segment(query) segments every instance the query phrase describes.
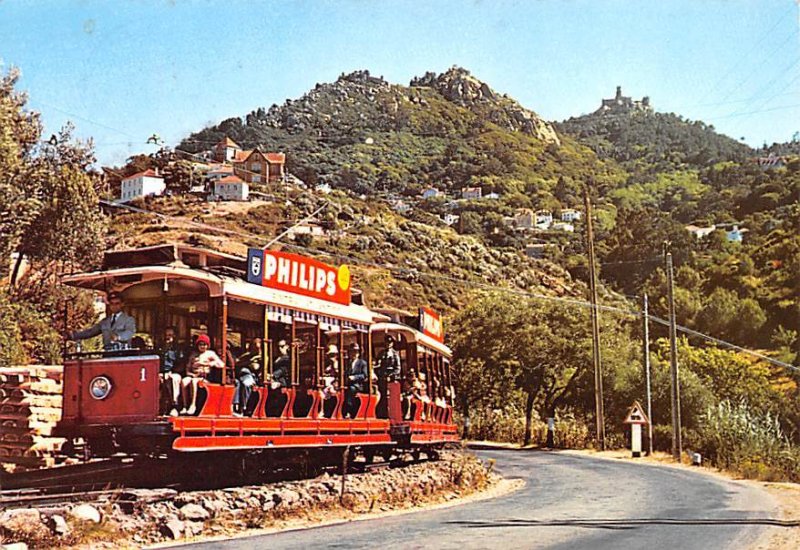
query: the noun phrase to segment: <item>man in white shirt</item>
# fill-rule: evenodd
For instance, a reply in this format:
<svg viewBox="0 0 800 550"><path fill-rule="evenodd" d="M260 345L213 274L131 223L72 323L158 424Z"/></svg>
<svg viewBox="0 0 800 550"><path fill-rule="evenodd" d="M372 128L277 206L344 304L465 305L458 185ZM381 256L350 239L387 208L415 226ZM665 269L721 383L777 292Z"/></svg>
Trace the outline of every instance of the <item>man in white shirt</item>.
<svg viewBox="0 0 800 550"><path fill-rule="evenodd" d="M104 349L108 350L124 348L128 347L136 331L136 320L122 311L123 304L121 296L116 292L109 292L107 296L108 310L107 316L90 328L70 334L69 340L84 340L102 334Z"/></svg>

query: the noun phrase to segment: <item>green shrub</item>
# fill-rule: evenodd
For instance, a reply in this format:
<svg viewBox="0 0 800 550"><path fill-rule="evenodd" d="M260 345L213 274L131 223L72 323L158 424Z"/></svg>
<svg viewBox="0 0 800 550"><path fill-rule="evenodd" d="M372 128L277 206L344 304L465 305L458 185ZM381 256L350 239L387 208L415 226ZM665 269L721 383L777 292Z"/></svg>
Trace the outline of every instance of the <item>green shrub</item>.
<svg viewBox="0 0 800 550"><path fill-rule="evenodd" d="M724 401L717 406L708 408L702 417L695 441L698 451L719 467L737 472L744 476L765 480L777 480L800 481L800 448L791 445L781 428L778 417L769 413L759 413L744 402L735 403Z"/></svg>

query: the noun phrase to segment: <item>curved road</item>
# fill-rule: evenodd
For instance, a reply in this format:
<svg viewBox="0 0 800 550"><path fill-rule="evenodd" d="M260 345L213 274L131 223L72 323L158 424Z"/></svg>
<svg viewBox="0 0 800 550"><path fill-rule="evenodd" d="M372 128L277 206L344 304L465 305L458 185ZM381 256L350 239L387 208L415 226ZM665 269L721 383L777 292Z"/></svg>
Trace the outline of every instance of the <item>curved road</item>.
<svg viewBox="0 0 800 550"><path fill-rule="evenodd" d="M525 487L506 496L452 507L317 528L193 545L192 548L216 549L253 548L276 549L364 548L441 549L501 548L507 550L519 548L649 550L663 548L673 550L743 548L753 542L765 527L759 520L777 517L773 501L766 493L750 486L685 470L550 452L502 450L477 451L482 459L496 458L496 467L505 477L519 477L526 481Z"/></svg>

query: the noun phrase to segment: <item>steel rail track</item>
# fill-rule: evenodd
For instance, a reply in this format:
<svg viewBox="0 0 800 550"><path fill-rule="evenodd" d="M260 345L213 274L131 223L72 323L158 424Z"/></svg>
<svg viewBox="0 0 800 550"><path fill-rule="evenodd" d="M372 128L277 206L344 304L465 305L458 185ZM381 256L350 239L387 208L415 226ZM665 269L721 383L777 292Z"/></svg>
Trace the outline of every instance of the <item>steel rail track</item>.
<svg viewBox="0 0 800 550"><path fill-rule="evenodd" d="M198 475L191 469L170 459L138 458L117 458L82 464L72 465L0 476L0 510L25 507L52 506L74 502L94 501L119 497L126 489L147 488L171 488L187 490L203 490L235 486L231 481L240 481L239 486L299 479L310 479L316 475L298 475L303 469L301 464L291 469L280 469L258 479L227 477L225 486L215 482L197 485ZM377 462L353 461L348 464L348 475L404 467L435 460L439 458L401 456L394 459ZM324 469L333 473L341 471L341 464L329 464ZM212 462L205 467L215 466Z"/></svg>

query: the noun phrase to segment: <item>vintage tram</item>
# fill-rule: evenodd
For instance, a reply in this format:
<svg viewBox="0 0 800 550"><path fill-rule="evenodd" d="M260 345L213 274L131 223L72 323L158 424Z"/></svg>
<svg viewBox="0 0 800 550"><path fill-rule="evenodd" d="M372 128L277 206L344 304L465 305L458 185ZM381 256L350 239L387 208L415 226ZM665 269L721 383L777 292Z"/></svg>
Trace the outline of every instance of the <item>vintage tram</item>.
<svg viewBox="0 0 800 550"><path fill-rule="evenodd" d="M245 258L185 245L164 245L106 253L100 271L67 276L63 283L105 294L114 291L123 297L126 313L136 319L137 333L146 336L144 345L114 350L73 352L65 358L63 414L56 431L67 440L65 452L86 457L105 457L121 453L135 456L223 451L349 448L370 456L379 453L387 456L400 449L432 451L459 438L452 414L454 392L450 368L451 352L443 343L441 323L436 313L423 308L413 320L397 311L369 309L358 291L351 291L348 266L333 267L313 259L280 251L251 249ZM199 382L199 408L192 414L171 415L163 396L168 391L161 370L160 338L166 326L172 327L187 348L199 334L206 334L221 358L234 357L256 338L263 342L256 368L258 381L241 415L234 412L235 373L228 362L218 379ZM359 394L348 396L348 368L354 348L361 348L369 374ZM388 346L393 339L401 370L392 378L378 376L376 359ZM288 383L277 387L271 383L280 341L288 344ZM334 374L326 364L326 354L337 355L330 364L339 366ZM336 379L325 394L322 379L327 375Z"/></svg>

